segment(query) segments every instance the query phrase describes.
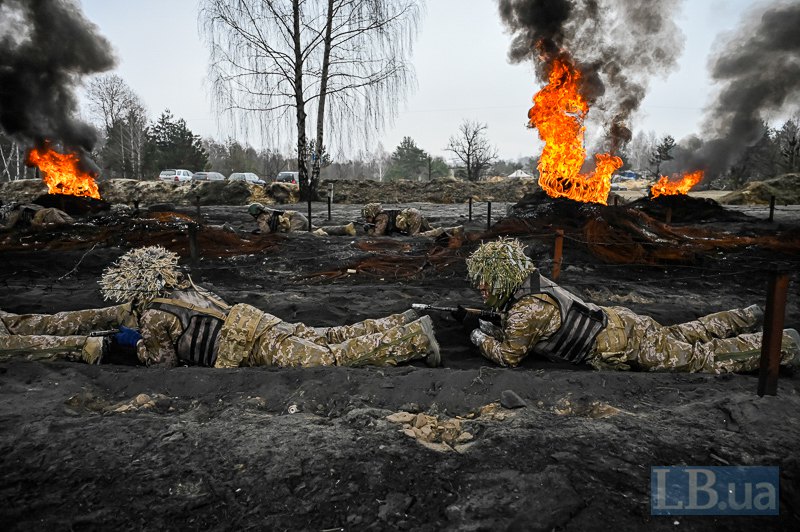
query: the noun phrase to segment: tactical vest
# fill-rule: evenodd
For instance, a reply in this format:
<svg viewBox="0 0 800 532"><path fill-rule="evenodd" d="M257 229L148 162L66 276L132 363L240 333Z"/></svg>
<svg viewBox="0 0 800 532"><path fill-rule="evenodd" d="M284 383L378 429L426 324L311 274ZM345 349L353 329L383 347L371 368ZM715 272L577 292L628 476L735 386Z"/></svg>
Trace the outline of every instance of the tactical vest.
<svg viewBox="0 0 800 532"><path fill-rule="evenodd" d="M279 216L283 215L285 211L272 210L268 225L271 233L276 233L279 229Z"/></svg>
<svg viewBox="0 0 800 532"><path fill-rule="evenodd" d="M208 367L213 367L217 358L220 330L224 322L226 315L218 310L211 308L203 308L178 299L156 298L150 303L149 308L169 313L175 316L180 320L183 330L176 344L176 353L179 360L184 364Z"/></svg>
<svg viewBox="0 0 800 532"><path fill-rule="evenodd" d="M396 232L400 232L396 224L396 219L400 212L399 210L386 210L381 212L388 216L387 226L386 227L385 234L390 234Z"/></svg>
<svg viewBox="0 0 800 532"><path fill-rule="evenodd" d="M563 289L537 272L534 272L513 295L505 307L506 310L524 297L537 294L545 294L551 297L557 302L561 317L561 325L557 331L547 339L538 342L530 349L537 354L558 361L566 361L578 365L585 360L591 349L598 334L607 326L608 319L602 308L590 303L586 303L576 296Z"/></svg>

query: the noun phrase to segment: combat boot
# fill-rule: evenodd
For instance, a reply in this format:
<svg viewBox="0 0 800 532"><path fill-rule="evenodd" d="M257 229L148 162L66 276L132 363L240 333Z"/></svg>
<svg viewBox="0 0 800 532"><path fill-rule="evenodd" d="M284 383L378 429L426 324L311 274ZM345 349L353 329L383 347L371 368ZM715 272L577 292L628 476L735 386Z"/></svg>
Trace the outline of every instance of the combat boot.
<svg viewBox="0 0 800 532"><path fill-rule="evenodd" d="M403 318L403 324L408 324L419 319L419 315L414 309L410 309L400 313Z"/></svg>
<svg viewBox="0 0 800 532"><path fill-rule="evenodd" d="M800 371L800 332L792 328L790 328L783 331L784 336L788 336L794 344L790 349L793 348L795 354L793 358L788 362L788 365Z"/></svg>
<svg viewBox="0 0 800 532"><path fill-rule="evenodd" d="M88 364L98 365L101 363L103 358L107 353L110 347L110 336L99 336L95 337L88 337L82 349L81 355L81 359Z"/></svg>
<svg viewBox="0 0 800 532"><path fill-rule="evenodd" d="M429 344L425 361L429 367L437 367L441 365L441 361L440 348L437 340L436 340L431 317L427 315L420 318L419 322L422 327L423 334L428 338Z"/></svg>

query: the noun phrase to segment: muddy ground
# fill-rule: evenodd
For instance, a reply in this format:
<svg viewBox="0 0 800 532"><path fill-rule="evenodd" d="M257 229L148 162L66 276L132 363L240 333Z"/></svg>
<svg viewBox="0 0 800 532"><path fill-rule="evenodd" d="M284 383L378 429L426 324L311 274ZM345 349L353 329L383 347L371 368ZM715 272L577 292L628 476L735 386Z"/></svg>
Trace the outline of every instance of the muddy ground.
<svg viewBox="0 0 800 532"><path fill-rule="evenodd" d="M777 397L757 397L755 375L695 375L599 372L529 359L518 369L499 369L478 356L462 327L446 314L433 314L445 367L274 369L155 369L129 365L120 355L114 364L91 366L63 361L37 362L21 359L0 363L0 525L5 530L713 530L797 530L800 523L800 376L782 372ZM464 203L448 205L416 204L437 225L466 224L471 239L461 243L417 238L317 237L303 233L276 237L253 234L255 226L242 207L202 206L201 257L191 266L194 279L233 302L248 302L287 320L331 326L405 310L414 302L448 305L481 302L465 280L464 258L487 233L486 204L475 204L471 223ZM702 253L691 261L643 265L599 262L577 238L566 240L560 284L600 304L623 305L671 324L715 311L765 301L769 268L796 264L798 255L752 246ZM190 264L185 226L162 217L170 232L140 221L115 231L111 221L98 219L79 228L0 233L0 309L15 312L50 312L104 305L95 282L104 268L133 244L160 243L180 252ZM727 465L779 465L781 478L779 517L653 517L649 512L651 465ZM751 216L751 220L701 222L703 228L739 235L777 234L796 239L800 218L795 209L782 210L776 223L766 223L766 208L725 207ZM523 238L549 274L553 227L541 226ZM334 205L328 222L325 204L315 203L315 223L341 223L358 217L359 205ZM785 326L800 327L797 280L791 283ZM509 204L494 203L492 224L499 222Z"/></svg>

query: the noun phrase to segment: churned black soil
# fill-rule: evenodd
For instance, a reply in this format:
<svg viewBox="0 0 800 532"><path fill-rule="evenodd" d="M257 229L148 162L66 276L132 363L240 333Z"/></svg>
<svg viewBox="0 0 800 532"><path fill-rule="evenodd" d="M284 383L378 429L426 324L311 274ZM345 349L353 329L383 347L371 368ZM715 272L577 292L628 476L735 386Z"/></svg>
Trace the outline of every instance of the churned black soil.
<svg viewBox="0 0 800 532"><path fill-rule="evenodd" d="M602 372L532 360L515 369L499 368L482 359L469 342L467 332L446 313L432 313L445 366L431 369L420 363L398 368L231 369L179 368L168 370L137 366L121 352L101 366L16 359L0 364L0 526L5 530L654 530L796 530L800 521L800 377L782 372L777 396L758 397L756 375L697 375ZM104 305L96 281L104 268L133 245L159 243L180 253L196 281L233 302L248 302L287 320L317 325L337 325L405 310L413 303L480 305L479 295L466 282L464 259L482 239L498 235L508 204L493 204L492 231L487 232L486 204L476 205L470 222L466 204L416 204L435 225L466 224L467 239L319 237L303 233L277 236L258 235L244 207L203 206L198 259L192 263L184 217L195 216L190 206L172 218L82 219L75 228L0 233L0 309L13 312L51 312ZM600 259L583 237L581 222L560 220L567 228L560 284L599 304L626 306L670 324L718 310L764 302L770 268L795 266L798 257L791 247L778 249L757 241L731 247L704 247L690 255L620 265ZM653 517L649 512L651 465L727 465L779 465L781 478L779 517ZM769 224L759 218L712 221L704 227L736 236L797 238L797 223ZM511 225L546 274L551 271L554 221L530 222L526 233ZM459 421L460 439L414 437L414 429L387 417L398 412L432 415L442 423ZM315 222L322 226L357 219L360 205L334 205L330 222L323 203L314 203ZM791 282L785 326L800 327L797 282Z"/></svg>

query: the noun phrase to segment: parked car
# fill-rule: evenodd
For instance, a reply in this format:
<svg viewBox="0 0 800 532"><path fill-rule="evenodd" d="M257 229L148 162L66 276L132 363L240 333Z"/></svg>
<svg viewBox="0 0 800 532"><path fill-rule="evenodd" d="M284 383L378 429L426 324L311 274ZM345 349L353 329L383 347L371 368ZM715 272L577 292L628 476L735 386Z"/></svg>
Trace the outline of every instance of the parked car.
<svg viewBox="0 0 800 532"><path fill-rule="evenodd" d="M612 175L612 183L636 180L640 177L633 171L628 170Z"/></svg>
<svg viewBox="0 0 800 532"><path fill-rule="evenodd" d="M228 178L228 180L233 181L245 181L253 184L262 185L262 186L266 184L263 180L259 178L256 174L247 172L240 173L232 173Z"/></svg>
<svg viewBox="0 0 800 532"><path fill-rule="evenodd" d="M276 177L275 181L278 182L298 184L299 180L299 172L293 171L284 171L279 173Z"/></svg>
<svg viewBox="0 0 800 532"><path fill-rule="evenodd" d="M192 180L192 172L184 169L168 169L160 172L159 177L160 180L170 182L183 182Z"/></svg>
<svg viewBox="0 0 800 532"><path fill-rule="evenodd" d="M216 172L197 172L193 174L192 179L198 181L220 181L225 180L225 176L220 173Z"/></svg>

